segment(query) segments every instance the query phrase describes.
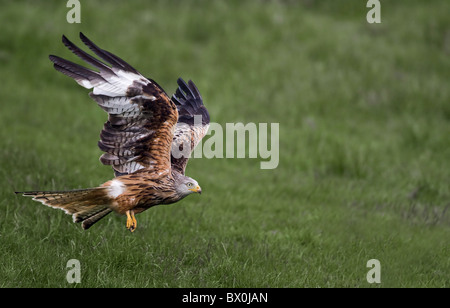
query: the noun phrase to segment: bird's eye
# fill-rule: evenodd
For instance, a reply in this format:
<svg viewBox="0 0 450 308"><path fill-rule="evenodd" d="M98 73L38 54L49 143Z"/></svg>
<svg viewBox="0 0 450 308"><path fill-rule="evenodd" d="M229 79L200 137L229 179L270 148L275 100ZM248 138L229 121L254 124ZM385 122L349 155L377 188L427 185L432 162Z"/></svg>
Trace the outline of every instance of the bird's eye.
<svg viewBox="0 0 450 308"><path fill-rule="evenodd" d="M193 184L192 183L188 183L187 185L189 188L193 186Z"/></svg>

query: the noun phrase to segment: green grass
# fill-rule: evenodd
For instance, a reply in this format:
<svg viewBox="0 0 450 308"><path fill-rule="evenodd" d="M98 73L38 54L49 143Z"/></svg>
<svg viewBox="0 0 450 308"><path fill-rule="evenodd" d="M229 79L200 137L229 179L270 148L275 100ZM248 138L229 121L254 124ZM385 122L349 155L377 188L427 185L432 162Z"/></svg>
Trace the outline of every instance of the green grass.
<svg viewBox="0 0 450 308"><path fill-rule="evenodd" d="M367 24L365 1L304 1L153 1L82 1L82 24L67 24L65 1L2 1L0 48L0 123L0 287L450 287L450 138L450 38L449 3L445 1L382 1L382 24ZM178 76L195 81L215 123L280 123L280 162L276 170L259 170L260 159L192 159L186 172L200 183L204 194L188 197L178 204L155 207L138 216L138 230L132 234L125 229L125 217L110 215L86 232L73 223L70 216L14 194L16 190L76 189L98 185L112 178L112 170L97 161L102 152L96 146L105 115L76 83L54 70L48 58L49 53L75 59L60 41L62 33L78 44L80 31L104 48L122 57L145 75L155 79L171 94L175 89ZM70 258L81 261L81 284L73 285L66 283L66 263ZM381 261L381 285L366 282L366 262L372 258Z"/></svg>

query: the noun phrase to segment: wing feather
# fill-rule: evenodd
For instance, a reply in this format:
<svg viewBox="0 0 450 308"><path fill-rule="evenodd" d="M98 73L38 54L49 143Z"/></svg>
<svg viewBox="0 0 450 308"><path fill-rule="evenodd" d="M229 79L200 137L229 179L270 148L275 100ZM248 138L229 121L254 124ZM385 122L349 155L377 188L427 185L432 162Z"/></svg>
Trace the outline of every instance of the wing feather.
<svg viewBox="0 0 450 308"><path fill-rule="evenodd" d="M172 143L172 152L171 159L172 169L184 174L187 163L191 153L208 131L210 120L209 113L203 103L203 100L197 88L193 82L189 80L187 84L183 79L179 78L177 82L179 86L172 98L173 101L177 107L179 116Z"/></svg>
<svg viewBox="0 0 450 308"><path fill-rule="evenodd" d="M96 71L53 55L49 57L54 64L55 69L72 78L83 87L94 90L89 94L102 109L108 113L108 120L104 125L98 144L99 148L105 152L99 159L104 165L111 165L117 175L129 174L142 169L150 169L156 173L167 172L171 171L170 152L174 129L178 119L177 107L159 85L151 80L144 77L136 70L123 60L111 53L98 47L80 32L80 37L87 47L105 62L103 62L84 51L63 36L62 42L78 57L99 71Z"/></svg>

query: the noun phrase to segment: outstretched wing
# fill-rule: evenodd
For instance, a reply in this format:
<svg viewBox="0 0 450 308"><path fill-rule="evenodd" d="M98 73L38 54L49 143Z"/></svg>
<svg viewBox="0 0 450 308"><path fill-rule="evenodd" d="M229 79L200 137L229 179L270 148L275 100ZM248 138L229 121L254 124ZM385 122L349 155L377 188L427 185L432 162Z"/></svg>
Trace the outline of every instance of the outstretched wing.
<svg viewBox="0 0 450 308"><path fill-rule="evenodd" d="M101 150L105 152L99 159L104 165L111 165L115 172L116 176L135 172L144 168L151 169L158 173L165 172L170 172L170 152L174 129L178 119L177 108L161 87L152 80L146 78L124 61L106 50L102 50L80 32L80 39L99 57L110 65L108 65L80 49L63 36L62 41L73 53L99 71L95 71L56 56L51 55L50 59L54 64L55 69L72 78L83 87L94 90L89 94L97 103L103 109L108 113L108 120L104 125L98 145Z"/></svg>
<svg viewBox="0 0 450 308"><path fill-rule="evenodd" d="M193 150L205 135L207 133L210 121L210 117L206 108L203 104L202 98L195 84L190 79L187 84L180 77L177 81L179 86L176 91L176 93L172 96L172 100L177 107L179 115L178 123L177 123L173 139L171 157L172 169L184 174L188 160Z"/></svg>

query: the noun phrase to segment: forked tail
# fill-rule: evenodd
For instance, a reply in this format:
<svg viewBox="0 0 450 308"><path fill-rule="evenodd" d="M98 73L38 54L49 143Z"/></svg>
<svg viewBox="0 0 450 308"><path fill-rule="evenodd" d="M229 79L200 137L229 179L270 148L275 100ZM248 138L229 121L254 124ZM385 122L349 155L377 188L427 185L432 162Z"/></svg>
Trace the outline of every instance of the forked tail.
<svg viewBox="0 0 450 308"><path fill-rule="evenodd" d="M75 223L82 222L82 228L87 229L112 211L108 206L112 200L107 194L107 188L103 187L96 188L65 191L39 191L17 192L15 193L25 196L33 197L33 200L38 201L50 207L57 208L63 210L68 214L71 214Z"/></svg>

